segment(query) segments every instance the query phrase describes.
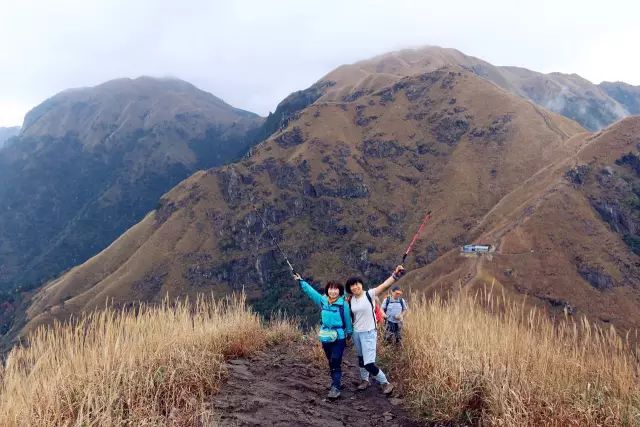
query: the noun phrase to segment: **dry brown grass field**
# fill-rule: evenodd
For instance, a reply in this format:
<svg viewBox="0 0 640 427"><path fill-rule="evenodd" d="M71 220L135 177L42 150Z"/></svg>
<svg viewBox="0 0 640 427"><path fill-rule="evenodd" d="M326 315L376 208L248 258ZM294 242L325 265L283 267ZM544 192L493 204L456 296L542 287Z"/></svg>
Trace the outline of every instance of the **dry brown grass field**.
<svg viewBox="0 0 640 427"><path fill-rule="evenodd" d="M142 306L136 313L117 312L109 309L91 314L72 325L56 325L52 328L41 328L31 335L28 346L15 348L8 357L5 367L0 371L0 426L191 425L210 422L215 416L204 400L217 390L223 374L224 358L247 355L281 339L294 340L299 333L292 322L282 318L267 327L244 303L244 297L234 297L226 300L200 299L194 304L182 303L173 305L166 302L157 307Z"/></svg>
<svg viewBox="0 0 640 427"><path fill-rule="evenodd" d="M410 405L426 420L443 423L501 426L607 426L640 425L640 404L639 365L636 351L612 329L602 329L594 326L584 319L575 321L570 318L554 323L540 310L528 308L526 304L511 303L503 297L493 295L489 292L472 295L462 292L452 298L416 299L407 318L402 360Z"/></svg>

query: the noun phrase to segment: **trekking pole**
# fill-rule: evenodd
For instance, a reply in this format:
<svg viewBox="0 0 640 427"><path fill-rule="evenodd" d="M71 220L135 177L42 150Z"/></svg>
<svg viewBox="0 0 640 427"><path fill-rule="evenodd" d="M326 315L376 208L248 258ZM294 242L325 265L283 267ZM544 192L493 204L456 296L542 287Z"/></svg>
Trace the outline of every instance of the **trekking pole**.
<svg viewBox="0 0 640 427"><path fill-rule="evenodd" d="M414 236L411 242L407 248L402 258L401 264L405 264L404 263L408 255L416 242L419 235L428 221L431 219L431 211L428 211L425 216L418 230Z"/></svg>
<svg viewBox="0 0 640 427"><path fill-rule="evenodd" d="M268 226L264 219L257 209L254 204L254 207L253 205L254 210L260 219L264 227L267 231L278 250L281 254L285 260L292 274L296 274L296 273L286 254L281 248Z"/></svg>

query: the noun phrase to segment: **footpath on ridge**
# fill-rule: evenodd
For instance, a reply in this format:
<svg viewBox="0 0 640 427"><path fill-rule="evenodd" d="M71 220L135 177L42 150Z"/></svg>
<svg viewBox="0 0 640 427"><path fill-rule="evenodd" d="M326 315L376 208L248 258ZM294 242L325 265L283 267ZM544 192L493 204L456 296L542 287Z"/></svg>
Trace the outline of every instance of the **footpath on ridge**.
<svg viewBox="0 0 640 427"><path fill-rule="evenodd" d="M227 375L218 394L213 397L212 404L215 411L220 415L219 426L255 426L260 425L285 426L412 426L425 425L412 419L402 406L403 402L395 390L389 398L383 395L378 385L373 383L366 391L356 391L356 385L359 378L356 360L352 347L347 348L343 361L343 385L342 396L333 402L326 398L330 381L327 367L319 368L311 362L311 343L286 343L277 345L246 359L235 359L227 362Z"/></svg>

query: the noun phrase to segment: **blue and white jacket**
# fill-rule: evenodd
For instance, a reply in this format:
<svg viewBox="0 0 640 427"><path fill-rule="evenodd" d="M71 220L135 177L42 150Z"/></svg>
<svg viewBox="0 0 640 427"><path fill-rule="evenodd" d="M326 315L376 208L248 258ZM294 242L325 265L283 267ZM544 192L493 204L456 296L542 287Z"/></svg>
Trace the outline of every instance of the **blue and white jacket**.
<svg viewBox="0 0 640 427"><path fill-rule="evenodd" d="M302 291L310 297L313 302L321 308L321 326L330 329L335 329L338 334L338 339L343 339L347 336L351 335L353 331L352 321L349 306L343 295L341 296L331 305L328 301L328 296L321 294L305 281L301 279L300 284Z"/></svg>

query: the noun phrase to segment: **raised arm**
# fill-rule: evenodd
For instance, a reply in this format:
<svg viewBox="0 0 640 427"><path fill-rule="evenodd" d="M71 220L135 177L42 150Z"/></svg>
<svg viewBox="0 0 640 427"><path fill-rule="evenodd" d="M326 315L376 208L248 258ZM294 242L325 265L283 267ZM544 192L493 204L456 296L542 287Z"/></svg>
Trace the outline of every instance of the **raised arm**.
<svg viewBox="0 0 640 427"><path fill-rule="evenodd" d="M292 277L299 282L302 290L314 303L320 305L323 299L322 295L303 279L300 275L296 273Z"/></svg>
<svg viewBox="0 0 640 427"><path fill-rule="evenodd" d="M373 290L376 296L384 294L391 286L394 283L403 275L405 270L402 265L398 265L390 277L386 279L383 283L379 285L375 288Z"/></svg>

